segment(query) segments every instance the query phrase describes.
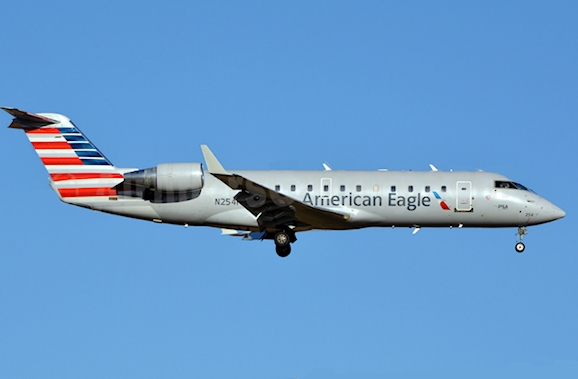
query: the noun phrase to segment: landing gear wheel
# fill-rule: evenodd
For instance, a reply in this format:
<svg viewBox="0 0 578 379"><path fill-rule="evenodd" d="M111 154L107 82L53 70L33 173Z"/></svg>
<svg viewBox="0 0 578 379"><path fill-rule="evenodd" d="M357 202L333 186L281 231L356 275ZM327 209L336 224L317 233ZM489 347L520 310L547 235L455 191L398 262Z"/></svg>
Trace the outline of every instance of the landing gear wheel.
<svg viewBox="0 0 578 379"><path fill-rule="evenodd" d="M276 246L276 252L278 256L283 258L288 256L291 252L291 246L289 245L285 245L287 246Z"/></svg>
<svg viewBox="0 0 578 379"><path fill-rule="evenodd" d="M518 233L517 231L518 241L520 241L516 243L515 248L516 252L521 253L525 250L525 246L523 242L522 243L523 237L523 236L527 234L528 232L526 228L527 227L522 226L520 227L518 227Z"/></svg>
<svg viewBox="0 0 578 379"><path fill-rule="evenodd" d="M277 247L284 247L289 246L290 242L291 242L289 234L283 231L277 233L274 237L274 241Z"/></svg>

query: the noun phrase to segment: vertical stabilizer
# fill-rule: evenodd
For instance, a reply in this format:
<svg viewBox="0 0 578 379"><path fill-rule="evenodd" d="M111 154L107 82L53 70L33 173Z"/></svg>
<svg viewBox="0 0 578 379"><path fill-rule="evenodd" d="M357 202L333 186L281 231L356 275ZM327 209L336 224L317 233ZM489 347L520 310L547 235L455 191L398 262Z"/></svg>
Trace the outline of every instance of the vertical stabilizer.
<svg viewBox="0 0 578 379"><path fill-rule="evenodd" d="M15 117L9 127L23 130L34 148L49 174L54 189L63 201L75 203L77 198L100 198L118 195L113 187L123 181L123 175L86 137L67 117L59 114L35 114L12 108L1 107L7 112Z"/></svg>

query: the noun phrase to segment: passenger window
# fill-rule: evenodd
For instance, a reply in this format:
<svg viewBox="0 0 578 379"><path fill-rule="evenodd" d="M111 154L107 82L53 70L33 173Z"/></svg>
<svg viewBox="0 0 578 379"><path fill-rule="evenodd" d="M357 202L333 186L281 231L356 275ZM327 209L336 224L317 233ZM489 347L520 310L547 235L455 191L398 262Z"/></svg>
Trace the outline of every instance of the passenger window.
<svg viewBox="0 0 578 379"><path fill-rule="evenodd" d="M425 186L425 192L430 192L430 186Z"/></svg>
<svg viewBox="0 0 578 379"><path fill-rule="evenodd" d="M309 191L309 192L313 190L313 186L311 184L307 186L307 191Z"/></svg>
<svg viewBox="0 0 578 379"><path fill-rule="evenodd" d="M413 192L413 186L411 185L409 186L408 187L408 192Z"/></svg>
<svg viewBox="0 0 578 379"><path fill-rule="evenodd" d="M391 187L391 192L396 192L396 187L397 186L393 185Z"/></svg>
<svg viewBox="0 0 578 379"><path fill-rule="evenodd" d="M356 191L359 192L361 192L362 188L362 186L361 185L357 185L356 187Z"/></svg>
<svg viewBox="0 0 578 379"><path fill-rule="evenodd" d="M446 186L442 186L441 189L442 192L446 192L447 190Z"/></svg>
<svg viewBox="0 0 578 379"><path fill-rule="evenodd" d="M378 185L374 185L373 187L373 191L375 192L379 192L379 187Z"/></svg>
<svg viewBox="0 0 578 379"><path fill-rule="evenodd" d="M328 185L324 185L324 191L327 192L329 191L329 186Z"/></svg>
<svg viewBox="0 0 578 379"><path fill-rule="evenodd" d="M278 191L276 192L280 191L280 185L275 185L275 191Z"/></svg>
<svg viewBox="0 0 578 379"><path fill-rule="evenodd" d="M291 185L291 190L292 192L296 191L296 186L295 185Z"/></svg>
<svg viewBox="0 0 578 379"><path fill-rule="evenodd" d="M340 187L340 191L343 192L345 192L346 188L345 185L341 185Z"/></svg>

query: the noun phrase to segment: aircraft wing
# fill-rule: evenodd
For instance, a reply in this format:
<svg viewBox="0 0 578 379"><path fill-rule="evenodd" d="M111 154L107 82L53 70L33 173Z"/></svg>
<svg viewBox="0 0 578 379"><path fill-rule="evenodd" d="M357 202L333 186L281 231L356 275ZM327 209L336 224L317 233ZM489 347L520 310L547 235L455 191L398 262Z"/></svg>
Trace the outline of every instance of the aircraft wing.
<svg viewBox="0 0 578 379"><path fill-rule="evenodd" d="M280 225L293 225L296 229L307 230L313 227L323 229L343 229L350 215L348 215L313 207L268 188L237 174L221 173L210 173L234 190L241 190L234 198L256 217L261 230L273 229Z"/></svg>
<svg viewBox="0 0 578 379"><path fill-rule="evenodd" d="M308 230L313 228L322 229L342 229L347 228L346 223L351 216L314 207L277 192L237 174L233 174L226 171L206 144L201 146L207 164L209 173L234 190L241 190L234 198L238 202L256 217L261 230L275 231L278 226L285 225L292 226L297 230Z"/></svg>

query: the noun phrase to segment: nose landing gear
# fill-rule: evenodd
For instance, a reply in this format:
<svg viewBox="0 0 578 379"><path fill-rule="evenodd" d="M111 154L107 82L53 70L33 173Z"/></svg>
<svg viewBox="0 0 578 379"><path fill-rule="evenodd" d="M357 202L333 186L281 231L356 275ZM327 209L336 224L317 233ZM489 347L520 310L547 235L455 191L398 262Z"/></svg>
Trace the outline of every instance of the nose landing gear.
<svg viewBox="0 0 578 379"><path fill-rule="evenodd" d="M528 232L526 228L527 227L519 227L518 230L517 234L518 238L519 241L516 243L515 248L516 252L521 253L525 250L525 246L523 242L522 243L523 236L527 234Z"/></svg>

